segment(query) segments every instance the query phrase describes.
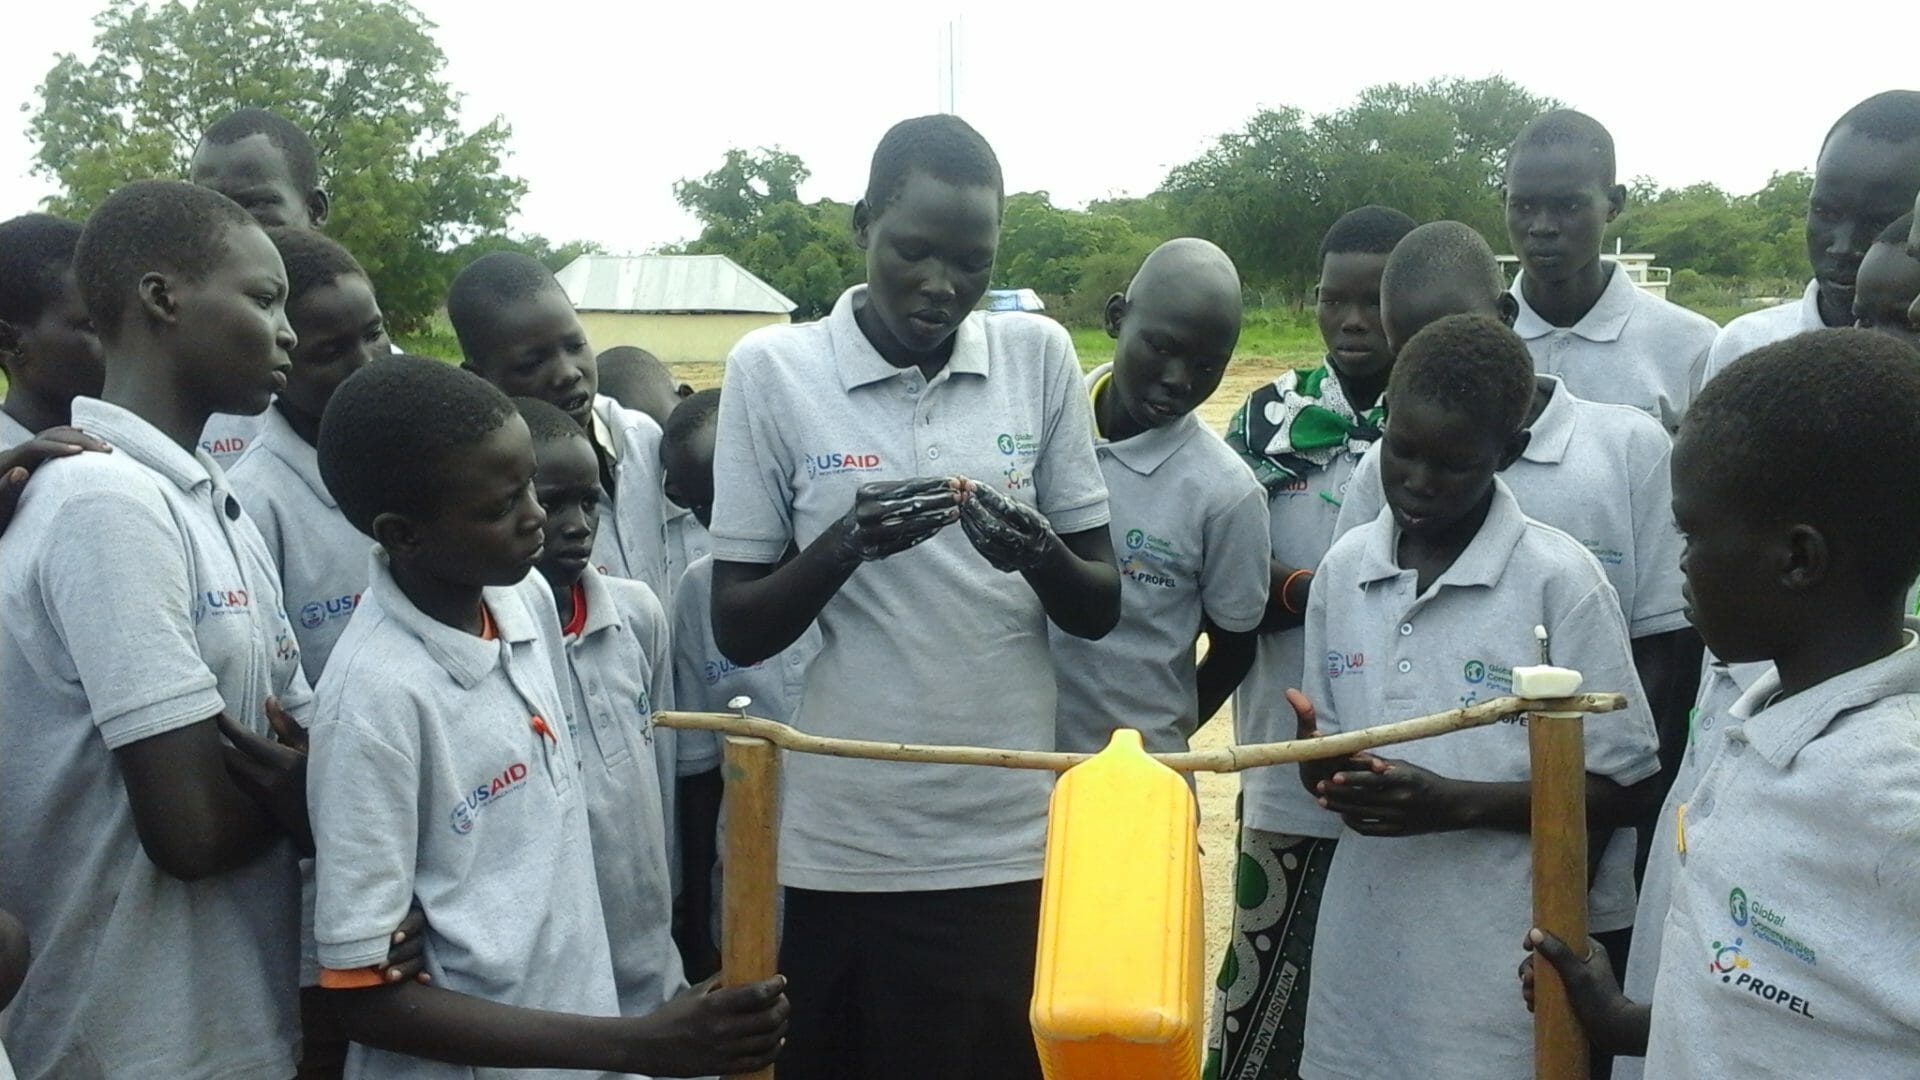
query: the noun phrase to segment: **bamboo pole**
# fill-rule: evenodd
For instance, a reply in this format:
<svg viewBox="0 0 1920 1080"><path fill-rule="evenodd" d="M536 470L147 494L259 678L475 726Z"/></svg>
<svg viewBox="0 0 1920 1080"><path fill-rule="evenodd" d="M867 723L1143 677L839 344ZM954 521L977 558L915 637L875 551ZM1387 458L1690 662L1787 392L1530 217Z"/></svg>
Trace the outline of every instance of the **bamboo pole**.
<svg viewBox="0 0 1920 1080"><path fill-rule="evenodd" d="M780 755L771 741L729 734L724 741L724 764L727 861L723 881L722 912L722 983L738 987L770 978L777 973L778 938L777 819L780 797ZM746 1080L774 1080L773 1066L752 1073L734 1074Z"/></svg>
<svg viewBox="0 0 1920 1080"><path fill-rule="evenodd" d="M1561 938L1572 949L1584 951L1588 940L1588 841L1585 801L1586 782L1583 743L1583 717L1577 712L1532 711L1528 715L1531 784L1532 903L1534 925ZM1557 1080L1588 1080L1590 1060L1586 1034L1572 1008L1563 982L1552 964L1536 962L1534 1008L1535 1076Z"/></svg>
<svg viewBox="0 0 1920 1080"><path fill-rule="evenodd" d="M1607 712L1625 708L1625 697L1616 693L1590 693L1548 701L1503 697L1432 715L1317 738L1153 755L1174 771L1231 773L1257 767L1352 755L1358 752L1492 723L1511 716L1538 711L1585 713ZM665 727L708 731L763 740L785 750L829 756L937 764L972 765L1062 772L1090 758L1089 754L1010 750L965 746L924 745L834 738L806 734L778 722L737 714L662 711L654 721Z"/></svg>

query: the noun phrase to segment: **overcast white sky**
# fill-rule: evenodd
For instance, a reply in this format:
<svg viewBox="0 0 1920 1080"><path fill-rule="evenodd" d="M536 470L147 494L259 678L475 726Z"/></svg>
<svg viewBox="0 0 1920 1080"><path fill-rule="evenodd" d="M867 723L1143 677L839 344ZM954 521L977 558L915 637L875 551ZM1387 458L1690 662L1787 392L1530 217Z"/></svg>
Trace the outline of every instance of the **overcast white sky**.
<svg viewBox="0 0 1920 1080"><path fill-rule="evenodd" d="M963 5L745 3L725 0L537 0L415 0L434 23L470 126L500 114L514 127L508 167L530 183L517 227L556 239L591 238L616 251L638 251L691 236L696 226L672 201L671 183L712 169L729 146L779 145L802 156L814 173L803 195L856 198L874 142L892 121L940 109L946 21L961 17L958 110L995 144L1011 190L1047 189L1064 206L1116 193L1141 194L1262 106L1292 104L1316 113L1339 108L1370 83L1498 73L1594 114L1615 133L1623 177L1648 173L1669 186L1707 180L1739 193L1759 188L1772 170L1810 166L1826 127L1853 102L1885 88L1894 64L1840 56L1803 12L1771 20L1685 0L1577 4L1409 3L1251 4L1204 0L1146 6L1033 2ZM90 49L91 2L8 4L6 62L0 65L0 109L15 120L0 127L0 218L34 208L53 185L33 175L24 108L58 52ZM1882 37L1913 34L1913 0L1851 0L1842 37L1878 53Z"/></svg>

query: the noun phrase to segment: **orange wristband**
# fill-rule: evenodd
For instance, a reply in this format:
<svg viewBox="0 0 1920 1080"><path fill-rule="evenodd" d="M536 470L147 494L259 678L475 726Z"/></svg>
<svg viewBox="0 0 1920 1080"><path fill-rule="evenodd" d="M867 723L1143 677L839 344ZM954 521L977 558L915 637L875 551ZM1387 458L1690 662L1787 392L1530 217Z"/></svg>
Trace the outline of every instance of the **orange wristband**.
<svg viewBox="0 0 1920 1080"><path fill-rule="evenodd" d="M1301 577L1313 577L1313 570L1303 568L1295 570L1284 579L1279 598L1282 606L1290 615L1304 615L1304 608L1296 608L1288 601L1288 594L1294 582Z"/></svg>
<svg viewBox="0 0 1920 1080"><path fill-rule="evenodd" d="M328 989L361 989L387 985L379 966L344 970L325 968L320 971L319 986Z"/></svg>

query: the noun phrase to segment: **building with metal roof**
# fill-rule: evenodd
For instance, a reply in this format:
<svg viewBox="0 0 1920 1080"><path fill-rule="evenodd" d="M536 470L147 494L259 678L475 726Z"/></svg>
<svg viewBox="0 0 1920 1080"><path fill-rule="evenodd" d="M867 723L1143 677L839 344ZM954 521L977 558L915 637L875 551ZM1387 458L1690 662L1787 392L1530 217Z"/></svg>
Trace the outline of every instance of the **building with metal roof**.
<svg viewBox="0 0 1920 1080"><path fill-rule="evenodd" d="M796 305L780 292L724 255L580 256L555 276L578 313L591 345L598 351L623 344L646 348L667 363L723 361L734 344L747 333L762 326L788 323Z"/></svg>

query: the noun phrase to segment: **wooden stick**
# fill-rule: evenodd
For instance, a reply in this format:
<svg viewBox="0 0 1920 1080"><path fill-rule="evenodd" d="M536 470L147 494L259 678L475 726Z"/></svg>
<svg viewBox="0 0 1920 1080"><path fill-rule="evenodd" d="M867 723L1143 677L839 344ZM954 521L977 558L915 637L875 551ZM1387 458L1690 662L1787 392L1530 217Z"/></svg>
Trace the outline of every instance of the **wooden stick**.
<svg viewBox="0 0 1920 1080"><path fill-rule="evenodd" d="M1318 738L1153 755L1174 771L1232 773L1256 767L1346 756L1365 750L1484 725L1534 709L1590 714L1624 709L1625 697L1616 693L1589 693L1552 701L1536 701L1510 697L1496 698L1465 708ZM761 739L787 750L829 756L939 764L972 765L1062 772L1090 758L1090 754L1010 750L965 746L922 745L824 737L804 733L778 722L737 714L664 712L656 714L655 723L672 728L703 730Z"/></svg>
<svg viewBox="0 0 1920 1080"><path fill-rule="evenodd" d="M1527 718L1530 750L1533 925L1557 936L1576 952L1585 953L1588 935L1588 850L1582 717L1577 713L1530 712ZM1563 981L1551 964L1536 961L1534 990L1535 1076L1564 1080L1588 1080L1589 1053L1586 1035L1571 1007Z"/></svg>
<svg viewBox="0 0 1920 1080"><path fill-rule="evenodd" d="M780 756L771 741L728 734L725 740L724 778L726 785L726 855L722 902L722 983L738 987L772 977L777 971L777 819L780 797ZM735 1074L748 1080L773 1080L775 1070L771 1066L753 1073Z"/></svg>

